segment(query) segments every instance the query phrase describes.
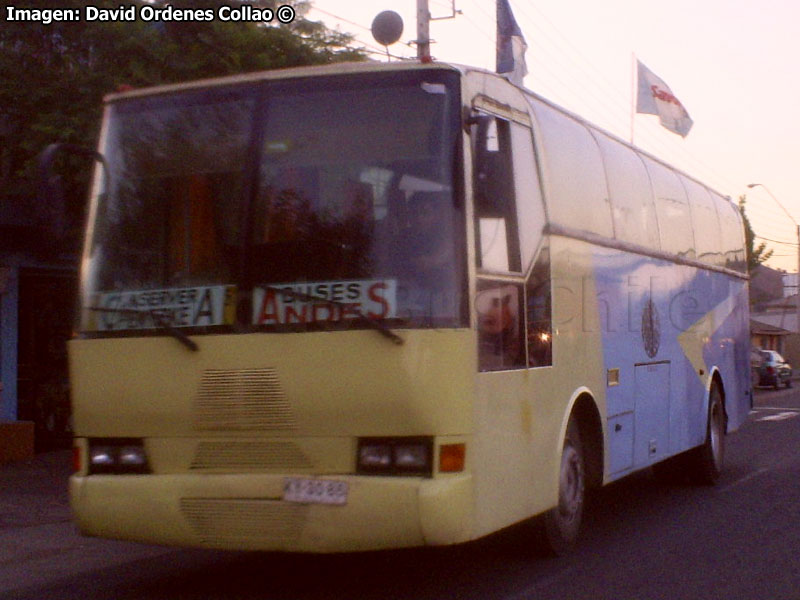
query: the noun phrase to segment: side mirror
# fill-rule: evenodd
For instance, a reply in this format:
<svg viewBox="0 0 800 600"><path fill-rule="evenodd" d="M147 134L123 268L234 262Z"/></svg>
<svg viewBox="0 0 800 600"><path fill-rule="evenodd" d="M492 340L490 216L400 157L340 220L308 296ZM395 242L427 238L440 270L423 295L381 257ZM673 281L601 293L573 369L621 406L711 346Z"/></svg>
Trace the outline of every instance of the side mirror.
<svg viewBox="0 0 800 600"><path fill-rule="evenodd" d="M494 117L490 115L470 113L472 114L465 114L464 121L465 130L472 135L477 132L477 137L485 139L487 132Z"/></svg>
<svg viewBox="0 0 800 600"><path fill-rule="evenodd" d="M66 231L66 214L65 197L62 177L54 172L55 159L62 154L74 155L93 159L102 165L105 179L109 176L108 166L102 154L91 149L68 143L55 143L47 146L39 156L39 172L38 199L42 207L42 219L52 237L51 242L57 242L62 239Z"/></svg>

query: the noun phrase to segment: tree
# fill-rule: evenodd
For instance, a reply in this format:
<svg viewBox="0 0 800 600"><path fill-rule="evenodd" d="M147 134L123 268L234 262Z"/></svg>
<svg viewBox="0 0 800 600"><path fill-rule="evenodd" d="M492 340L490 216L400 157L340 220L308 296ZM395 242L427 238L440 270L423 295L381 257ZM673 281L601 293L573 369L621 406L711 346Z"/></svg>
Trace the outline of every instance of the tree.
<svg viewBox="0 0 800 600"><path fill-rule="evenodd" d="M739 196L739 209L742 216L745 233L745 243L748 273L752 274L756 267L765 262L772 256L773 250L766 250L766 242L762 242L757 246L755 246L755 233L750 223L745 211L746 199L746 195Z"/></svg>
<svg viewBox="0 0 800 600"><path fill-rule="evenodd" d="M269 23L206 21L86 21L42 23L5 20L0 28L0 199L4 214L36 211L37 155L51 142L67 142L89 147L96 146L103 96L123 85L140 87L261 70L348 60L365 60L364 54L352 46L352 38L306 19L310 1L293 1L297 16L293 23L282 24L275 20ZM64 184L69 220L80 225L89 173L86 162L68 160ZM223 4L278 8L275 0L240 1L236 0L159 0L155 2L133 1L137 11L142 7L209 8L215 11ZM85 0L63 0L57 8L78 10L85 17ZM96 0L91 6L113 9L132 5L115 0ZM14 5L18 9L41 9L41 0L21 0Z"/></svg>

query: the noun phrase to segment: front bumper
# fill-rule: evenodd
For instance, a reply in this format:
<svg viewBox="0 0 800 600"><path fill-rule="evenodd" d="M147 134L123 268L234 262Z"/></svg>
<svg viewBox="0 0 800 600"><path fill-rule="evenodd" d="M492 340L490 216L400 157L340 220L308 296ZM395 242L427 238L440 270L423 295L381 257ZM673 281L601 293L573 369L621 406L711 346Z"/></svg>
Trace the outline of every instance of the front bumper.
<svg viewBox="0 0 800 600"><path fill-rule="evenodd" d="M415 546L454 544L472 539L472 478L467 474L431 479L406 477L332 476L323 478L348 482L349 490L346 506L292 503L282 500L284 476L269 474L170 475L107 475L73 476L70 480L70 498L76 521L82 533L95 536L167 545L230 549L317 552L356 551Z"/></svg>

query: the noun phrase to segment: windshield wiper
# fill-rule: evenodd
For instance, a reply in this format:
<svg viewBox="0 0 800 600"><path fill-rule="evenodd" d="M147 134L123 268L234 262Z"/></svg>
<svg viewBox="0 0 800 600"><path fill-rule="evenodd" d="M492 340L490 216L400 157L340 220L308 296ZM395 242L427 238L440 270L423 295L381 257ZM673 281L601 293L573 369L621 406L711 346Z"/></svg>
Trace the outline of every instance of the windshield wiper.
<svg viewBox="0 0 800 600"><path fill-rule="evenodd" d="M264 289L275 292L289 298L293 298L307 302L324 303L341 308L345 308L359 320L385 337L397 345L404 345L404 339L398 335L382 322L368 317L360 310L354 309L352 304L329 299L275 286L265 285L259 285Z"/></svg>
<svg viewBox="0 0 800 600"><path fill-rule="evenodd" d="M182 331L176 328L162 315L158 313L156 309L109 308L105 307L89 306L86 309L96 312L100 312L135 315L149 315L152 319L156 329L164 332L176 339L188 349L194 352L199 351L199 346Z"/></svg>

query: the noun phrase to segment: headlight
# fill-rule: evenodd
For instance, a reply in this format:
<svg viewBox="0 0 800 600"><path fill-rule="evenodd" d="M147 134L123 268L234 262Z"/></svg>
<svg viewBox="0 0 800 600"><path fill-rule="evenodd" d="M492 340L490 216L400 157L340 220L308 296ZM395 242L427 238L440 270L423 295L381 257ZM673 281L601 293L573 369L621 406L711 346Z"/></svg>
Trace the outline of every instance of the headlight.
<svg viewBox="0 0 800 600"><path fill-rule="evenodd" d="M90 449L90 465L94 467L109 467L115 464L114 451L111 447L100 446L98 447L94 447Z"/></svg>
<svg viewBox="0 0 800 600"><path fill-rule="evenodd" d="M399 444L395 446L394 458L396 466L401 469L425 469L429 461L429 455L428 448L423 444Z"/></svg>
<svg viewBox="0 0 800 600"><path fill-rule="evenodd" d="M89 463L88 467L89 474L138 474L150 472L142 439L118 438L95 438L89 440Z"/></svg>
<svg viewBox="0 0 800 600"><path fill-rule="evenodd" d="M389 468L392 463L392 451L391 446L387 444L372 443L362 445L359 449L359 465L366 468L377 468L375 469Z"/></svg>
<svg viewBox="0 0 800 600"><path fill-rule="evenodd" d="M118 455L119 464L123 466L131 466L140 467L146 465L147 461L143 446L125 446L121 448L120 447Z"/></svg>
<svg viewBox="0 0 800 600"><path fill-rule="evenodd" d="M360 438L358 442L357 459L357 472L364 474L387 475L417 475L432 476L432 438L401 438Z"/></svg>

